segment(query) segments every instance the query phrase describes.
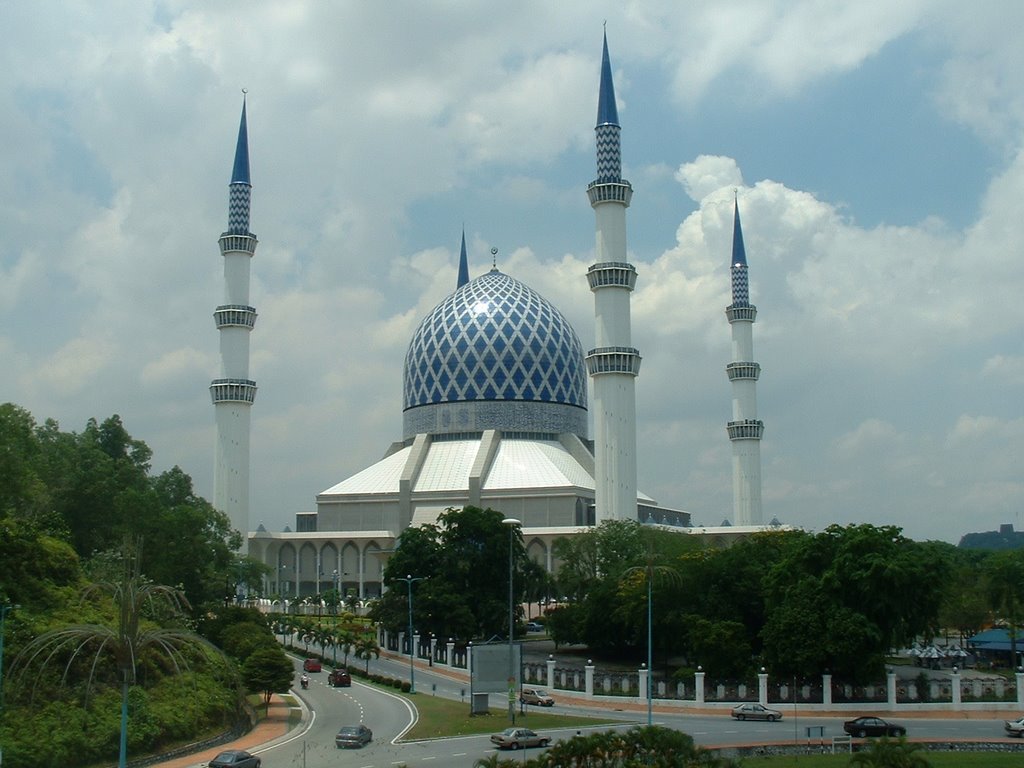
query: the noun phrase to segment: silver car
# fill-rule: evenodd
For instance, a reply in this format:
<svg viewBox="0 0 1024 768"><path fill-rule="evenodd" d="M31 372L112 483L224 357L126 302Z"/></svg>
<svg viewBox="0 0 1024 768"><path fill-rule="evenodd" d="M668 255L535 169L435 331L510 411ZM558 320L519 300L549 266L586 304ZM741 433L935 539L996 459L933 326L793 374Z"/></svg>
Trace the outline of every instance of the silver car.
<svg viewBox="0 0 1024 768"><path fill-rule="evenodd" d="M732 717L738 720L765 720L771 722L781 720L783 716L781 712L764 706L758 703L745 703L739 705L732 709Z"/></svg>
<svg viewBox="0 0 1024 768"><path fill-rule="evenodd" d="M1015 720L1009 721L1005 721L1004 726L1007 736L1010 736L1020 738L1024 735L1024 716L1023 716Z"/></svg>

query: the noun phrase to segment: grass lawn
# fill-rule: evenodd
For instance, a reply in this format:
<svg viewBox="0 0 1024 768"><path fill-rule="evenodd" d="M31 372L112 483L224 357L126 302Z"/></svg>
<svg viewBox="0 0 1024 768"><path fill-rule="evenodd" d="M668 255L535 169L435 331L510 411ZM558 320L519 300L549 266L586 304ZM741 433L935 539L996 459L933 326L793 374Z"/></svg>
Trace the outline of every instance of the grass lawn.
<svg viewBox="0 0 1024 768"><path fill-rule="evenodd" d="M1007 768L1005 766L1024 765L1024 758L1020 754L972 752L929 752L922 750L915 753L924 757L933 768ZM777 757L748 757L743 760L743 768L844 768L849 765L850 754L841 755L812 755Z"/></svg>
<svg viewBox="0 0 1024 768"><path fill-rule="evenodd" d="M405 735L408 740L496 733L510 726L507 710L492 708L490 714L470 716L470 702L460 702L438 697L418 694L409 698L419 712L419 722ZM590 727L624 722L613 718L597 718L557 714L531 707L525 715L520 715L517 707L516 724L538 731L555 728Z"/></svg>

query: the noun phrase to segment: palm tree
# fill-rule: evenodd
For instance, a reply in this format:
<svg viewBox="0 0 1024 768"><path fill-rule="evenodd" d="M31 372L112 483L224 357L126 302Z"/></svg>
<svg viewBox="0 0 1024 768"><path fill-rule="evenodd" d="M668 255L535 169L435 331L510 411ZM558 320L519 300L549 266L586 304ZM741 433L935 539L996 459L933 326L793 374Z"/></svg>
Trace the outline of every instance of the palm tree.
<svg viewBox="0 0 1024 768"><path fill-rule="evenodd" d="M376 639L371 635L361 635L356 641L354 645L354 654L357 658L365 660L365 671L368 676L368 666L371 658L379 658L381 651Z"/></svg>
<svg viewBox="0 0 1024 768"><path fill-rule="evenodd" d="M353 649L356 645L359 639L358 635L350 629L341 629L336 636L336 643L341 646L344 656L344 666L348 667L348 658Z"/></svg>
<svg viewBox="0 0 1024 768"><path fill-rule="evenodd" d="M128 703L129 688L136 683L136 672L142 653L151 650L168 657L178 674L189 668L187 653L198 651L218 660L223 659L221 652L205 639L186 629L161 627L145 620L147 616L161 615L181 618L190 607L183 592L176 588L151 583L139 571L141 543L128 541L122 553L122 572L117 580L96 582L88 585L82 590L82 602L106 596L112 600L116 613L112 626L101 624L78 624L46 632L29 643L14 661L12 675L20 683L31 670L44 669L60 659L64 660L62 682L67 682L75 662L81 657L90 658L87 692L91 689L95 675L105 657L113 661L118 671L121 685L121 706L119 768L125 768L127 757Z"/></svg>

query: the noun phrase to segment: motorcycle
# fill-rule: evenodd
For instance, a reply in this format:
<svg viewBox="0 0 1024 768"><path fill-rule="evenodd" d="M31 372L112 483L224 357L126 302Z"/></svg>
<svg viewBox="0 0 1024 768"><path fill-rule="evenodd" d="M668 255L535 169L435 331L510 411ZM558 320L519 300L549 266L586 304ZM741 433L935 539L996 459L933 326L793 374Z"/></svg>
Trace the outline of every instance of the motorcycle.
<svg viewBox="0 0 1024 768"><path fill-rule="evenodd" d="M301 687L303 689L308 689L309 683L309 678L306 676L304 674L300 681Z"/></svg>

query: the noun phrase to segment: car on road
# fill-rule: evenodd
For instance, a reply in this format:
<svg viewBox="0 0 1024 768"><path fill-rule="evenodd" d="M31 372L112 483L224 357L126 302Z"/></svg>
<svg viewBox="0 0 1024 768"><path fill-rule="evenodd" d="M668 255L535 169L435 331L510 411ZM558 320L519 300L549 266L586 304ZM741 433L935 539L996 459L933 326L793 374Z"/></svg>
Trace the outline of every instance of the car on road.
<svg viewBox="0 0 1024 768"><path fill-rule="evenodd" d="M863 738L872 736L901 737L906 735L906 728L899 724L891 722L875 716L863 716L843 723L843 731L852 736Z"/></svg>
<svg viewBox="0 0 1024 768"><path fill-rule="evenodd" d="M542 736L527 728L513 727L490 736L491 742L496 745L498 749L509 749L516 750L520 748L539 747L547 747L551 740L548 736Z"/></svg>
<svg viewBox="0 0 1024 768"><path fill-rule="evenodd" d="M541 632L545 629L542 623L531 621L526 624L526 628L527 632Z"/></svg>
<svg viewBox="0 0 1024 768"><path fill-rule="evenodd" d="M221 752L212 759L208 764L209 768L260 768L261 764L261 759L246 751L240 750L227 750Z"/></svg>
<svg viewBox="0 0 1024 768"><path fill-rule="evenodd" d="M1005 721L1004 728L1008 736L1011 736L1021 738L1024 734L1024 716L1023 716L1015 720L1009 721Z"/></svg>
<svg viewBox="0 0 1024 768"><path fill-rule="evenodd" d="M362 723L354 726L344 726L340 729L335 738L335 743L337 748L361 748L372 741L372 730Z"/></svg>
<svg viewBox="0 0 1024 768"><path fill-rule="evenodd" d="M522 704L550 707L554 705L554 700L544 689L533 687L525 687L521 690L519 699Z"/></svg>
<svg viewBox="0 0 1024 768"><path fill-rule="evenodd" d="M758 703L744 703L733 708L730 715L737 720L764 720L772 722L782 719L783 715L780 711L766 707Z"/></svg>
<svg viewBox="0 0 1024 768"><path fill-rule="evenodd" d="M328 678L328 684L334 687L350 687L352 682L350 672L345 668L336 668L329 673Z"/></svg>
<svg viewBox="0 0 1024 768"><path fill-rule="evenodd" d="M318 659L310 658L306 658L303 664L303 670L306 672L321 672L322 667L321 663Z"/></svg>

